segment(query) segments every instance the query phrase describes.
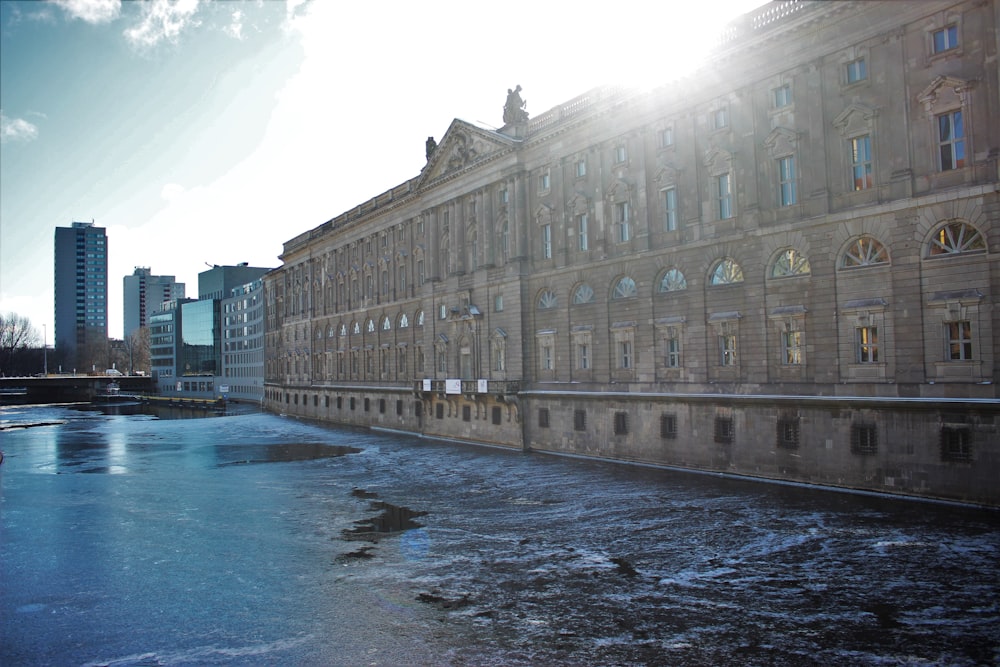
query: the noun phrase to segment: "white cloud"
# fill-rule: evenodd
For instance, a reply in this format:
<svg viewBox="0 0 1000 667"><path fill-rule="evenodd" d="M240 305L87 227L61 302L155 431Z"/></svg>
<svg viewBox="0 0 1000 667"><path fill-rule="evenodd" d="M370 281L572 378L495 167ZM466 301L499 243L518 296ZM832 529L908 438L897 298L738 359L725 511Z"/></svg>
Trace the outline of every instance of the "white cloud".
<svg viewBox="0 0 1000 667"><path fill-rule="evenodd" d="M178 198L185 193L185 188L181 185L174 183L169 183L162 186L160 197L169 202L171 202Z"/></svg>
<svg viewBox="0 0 1000 667"><path fill-rule="evenodd" d="M242 23L244 16L243 12L237 9L232 12L232 22L224 28L224 32L235 39L242 41L243 37L243 27Z"/></svg>
<svg viewBox="0 0 1000 667"><path fill-rule="evenodd" d="M74 19L80 19L88 23L95 24L111 22L119 17L121 9L121 0L52 0Z"/></svg>
<svg viewBox="0 0 1000 667"><path fill-rule="evenodd" d="M30 122L20 118L10 118L0 113L0 143L4 143L20 141L31 141L37 138L38 134L38 128Z"/></svg>
<svg viewBox="0 0 1000 667"><path fill-rule="evenodd" d="M133 46L140 48L152 48L165 39L174 43L186 27L200 25L195 16L199 8L199 0L178 0L174 3L167 0L152 0L142 5L142 15L138 24L124 31L124 35Z"/></svg>

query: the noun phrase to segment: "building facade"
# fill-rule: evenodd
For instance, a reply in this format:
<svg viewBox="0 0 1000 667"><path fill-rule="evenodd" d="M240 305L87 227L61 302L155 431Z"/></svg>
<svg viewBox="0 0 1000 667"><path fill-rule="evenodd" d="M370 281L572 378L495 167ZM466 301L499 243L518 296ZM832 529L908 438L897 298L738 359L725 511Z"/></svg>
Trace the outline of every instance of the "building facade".
<svg viewBox="0 0 1000 667"><path fill-rule="evenodd" d="M602 87L529 120L517 91L510 91L500 131L455 120L439 143L428 141L428 161L420 175L285 243L281 267L265 276L265 403L270 409L308 417L499 445L844 487L999 504L1000 447L997 354L1000 224L1000 92L996 3L974 2L778 2L730 23L713 55L696 73L649 93Z"/></svg>
<svg viewBox="0 0 1000 667"><path fill-rule="evenodd" d="M124 319L123 340L127 340L137 330L148 325L150 315L154 312L161 310L164 303L172 300L185 298L185 284L176 282L175 276L162 276L152 275L150 267L135 267L133 275L123 277L123 311Z"/></svg>
<svg viewBox="0 0 1000 667"><path fill-rule="evenodd" d="M246 284L232 289L230 297L222 301L222 361L223 377L220 381L220 392L229 397L260 402L263 398L264 368L264 312L263 279L259 278Z"/></svg>
<svg viewBox="0 0 1000 667"><path fill-rule="evenodd" d="M73 222L70 227L56 227L54 238L54 301L55 347L63 362L65 369L77 368L82 372L103 361L106 356L98 352L106 344L108 333L107 275L108 259L108 241L105 228L96 226L94 222Z"/></svg>

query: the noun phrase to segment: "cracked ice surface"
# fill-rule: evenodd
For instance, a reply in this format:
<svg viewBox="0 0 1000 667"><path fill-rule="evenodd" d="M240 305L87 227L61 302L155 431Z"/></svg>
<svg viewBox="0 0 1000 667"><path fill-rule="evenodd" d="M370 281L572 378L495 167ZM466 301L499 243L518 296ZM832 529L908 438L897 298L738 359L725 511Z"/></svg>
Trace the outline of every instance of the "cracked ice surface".
<svg viewBox="0 0 1000 667"><path fill-rule="evenodd" d="M933 664L972 665L1000 663L1000 515L987 510L827 492L434 442L317 425L266 414L175 420L38 407L2 410L2 420L53 424L4 432L5 462L0 470L0 664L156 665L161 664L414 664L497 665L656 664L688 665Z"/></svg>

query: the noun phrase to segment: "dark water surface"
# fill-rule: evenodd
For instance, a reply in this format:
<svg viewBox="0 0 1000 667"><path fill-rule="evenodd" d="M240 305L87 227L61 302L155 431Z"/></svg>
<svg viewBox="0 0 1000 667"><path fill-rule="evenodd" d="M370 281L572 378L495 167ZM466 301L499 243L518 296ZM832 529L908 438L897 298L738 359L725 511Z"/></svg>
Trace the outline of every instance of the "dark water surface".
<svg viewBox="0 0 1000 667"><path fill-rule="evenodd" d="M861 496L419 440L403 436L337 429L261 413L188 420L83 412L57 406L0 409L0 441L6 457L0 473L0 665L198 665L225 664L368 665L1000 665L1000 513L973 508Z"/></svg>

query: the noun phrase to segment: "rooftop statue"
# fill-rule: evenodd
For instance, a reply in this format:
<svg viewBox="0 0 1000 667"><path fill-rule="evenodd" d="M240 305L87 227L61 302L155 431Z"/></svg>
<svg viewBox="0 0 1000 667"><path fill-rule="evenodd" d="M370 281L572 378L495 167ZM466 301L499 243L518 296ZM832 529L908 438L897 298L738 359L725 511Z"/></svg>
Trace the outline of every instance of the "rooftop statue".
<svg viewBox="0 0 1000 667"><path fill-rule="evenodd" d="M521 88L518 84L514 90L508 89L507 97L503 113L503 120L506 125L526 122L528 119L528 113L524 109L527 101L523 101L520 95Z"/></svg>

